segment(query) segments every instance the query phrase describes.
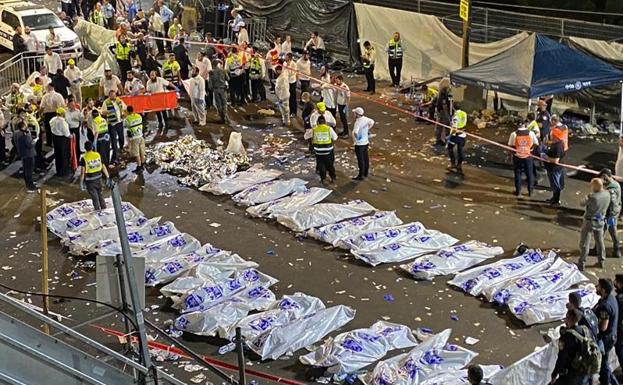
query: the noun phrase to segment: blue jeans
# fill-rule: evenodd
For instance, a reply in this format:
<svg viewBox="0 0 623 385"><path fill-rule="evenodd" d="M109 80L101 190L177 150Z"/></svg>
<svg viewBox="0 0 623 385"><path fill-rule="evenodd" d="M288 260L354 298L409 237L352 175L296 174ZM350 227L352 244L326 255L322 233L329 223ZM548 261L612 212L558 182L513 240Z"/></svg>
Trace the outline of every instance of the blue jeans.
<svg viewBox="0 0 623 385"><path fill-rule="evenodd" d="M564 173L562 169L557 167L547 167L547 173L550 185L553 195L551 199L552 203L560 203L560 196L561 192L564 187Z"/></svg>
<svg viewBox="0 0 623 385"><path fill-rule="evenodd" d="M602 358L600 371L599 376L600 385L620 385L616 379L612 373L612 370L608 361L608 357L610 353L614 346L614 343L609 339L605 341L601 340L600 339L599 343L603 353Z"/></svg>

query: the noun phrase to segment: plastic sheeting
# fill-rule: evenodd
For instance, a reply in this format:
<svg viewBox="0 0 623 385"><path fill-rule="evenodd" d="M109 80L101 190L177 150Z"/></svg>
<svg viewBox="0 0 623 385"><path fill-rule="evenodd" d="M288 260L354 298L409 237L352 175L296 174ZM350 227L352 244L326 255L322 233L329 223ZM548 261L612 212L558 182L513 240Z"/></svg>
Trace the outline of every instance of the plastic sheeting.
<svg viewBox="0 0 623 385"><path fill-rule="evenodd" d="M67 215L63 217L57 216L48 220L48 229L61 238L68 238L67 233L68 231L76 232L91 231L107 225L115 224L116 220L113 207L111 207L98 212L92 211L86 211L86 206L81 209L76 211L77 215ZM140 225L142 221L148 222L148 219L143 216L142 212L130 203L125 202L121 204L124 218L128 222L134 222Z"/></svg>
<svg viewBox="0 0 623 385"><path fill-rule="evenodd" d="M462 369L460 370L449 370L442 373L434 374L432 375L418 385L470 385L467 376L467 369ZM480 365L484 375L483 380L485 382L503 368L498 365Z"/></svg>
<svg viewBox="0 0 623 385"><path fill-rule="evenodd" d="M292 179L271 181L252 186L240 192L232 197L233 201L241 205L250 206L268 202L287 196L295 192L304 190L307 182L298 178L294 178Z"/></svg>
<svg viewBox="0 0 623 385"><path fill-rule="evenodd" d="M236 332L236 328L240 327L242 335L245 339L255 338L271 329L287 324L293 321L315 313L326 308L323 302L318 298L297 292L290 296L285 294L282 299L273 303L266 311L248 316L219 330L219 336L222 338L233 339Z"/></svg>
<svg viewBox="0 0 623 385"><path fill-rule="evenodd" d="M436 254L420 257L408 264L399 266L418 280L431 280L436 276L457 273L503 253L505 251L500 247L495 247L479 241L472 240L465 243L440 250Z"/></svg>
<svg viewBox="0 0 623 385"><path fill-rule="evenodd" d="M373 363L382 358L391 350L406 348L416 346L418 342L408 326L382 321L378 321L369 328L353 330L328 339L319 347L308 354L299 357L300 362L309 365L328 368L327 372L338 377L353 372Z"/></svg>
<svg viewBox="0 0 623 385"><path fill-rule="evenodd" d="M405 241L416 235L423 233L426 228L419 222L413 222L388 228L376 229L359 233L339 243L343 248L358 249L375 249L393 243L397 243Z"/></svg>
<svg viewBox="0 0 623 385"><path fill-rule="evenodd" d="M217 195L234 194L255 185L278 178L282 173L281 171L270 169L265 169L254 167L246 171L238 172L227 178L206 184L199 188L200 191L208 192Z"/></svg>
<svg viewBox="0 0 623 385"><path fill-rule="evenodd" d="M200 248L201 244L198 240L191 235L186 233L178 233L159 240L148 245L144 248L138 251L133 251L133 256L145 258L146 263L156 262L176 255L190 253Z"/></svg>
<svg viewBox="0 0 623 385"><path fill-rule="evenodd" d="M495 302L499 305L505 305L509 300L515 296L532 296L538 294L546 294L567 289L579 283L588 281L588 278L581 273L575 264L568 263L558 257L554 262L547 270L533 274L520 276L498 285L494 285L490 286L483 291L484 296L490 301Z"/></svg>
<svg viewBox="0 0 623 385"><path fill-rule="evenodd" d="M94 53L99 56L100 56L103 50L109 45L115 43L115 31L105 28L93 23L83 20L79 20L74 27L74 31L83 43Z"/></svg>
<svg viewBox="0 0 623 385"><path fill-rule="evenodd" d="M343 241L360 233L374 229L384 228L401 225L403 222L396 215L394 211L379 211L372 215L351 219L317 228L312 228L305 232L306 236L337 246Z"/></svg>
<svg viewBox="0 0 623 385"><path fill-rule="evenodd" d="M147 226L136 228L130 228L127 230L128 236L128 242L133 253L138 252L164 239L180 234L172 222L166 222L161 225L157 223L160 218L154 218L149 221L154 222L151 226ZM114 256L122 253L121 246L119 242L118 232L109 238L103 238L98 245L98 254L105 256ZM98 239L101 237L100 231L103 229L100 229L94 232Z"/></svg>
<svg viewBox="0 0 623 385"><path fill-rule="evenodd" d="M429 338L407 353L399 355L384 361L379 362L371 373L359 377L365 385L420 385L430 377L452 370L460 369L467 365L478 353L447 343L451 334L451 328Z"/></svg>
<svg viewBox="0 0 623 385"><path fill-rule="evenodd" d="M504 368L490 378L489 381L492 385L548 385L551 380L551 374L554 368L558 353L558 343L552 342L539 348L534 352L512 364Z"/></svg>
<svg viewBox="0 0 623 385"><path fill-rule="evenodd" d="M246 212L255 217L266 217L273 218L277 215L283 214L302 209L303 208L320 202L331 194L331 190L318 187L312 187L303 191L295 193L289 196L274 201L268 202L247 208Z"/></svg>
<svg viewBox="0 0 623 385"><path fill-rule="evenodd" d="M461 53L462 39L444 26L441 20L434 16L384 7L355 3L356 20L360 43L370 41L377 53L377 59L375 65L375 79L390 80L388 69L388 63L386 51L387 43L395 31L400 31L404 49L402 76L403 81L412 79L429 79L443 76L462 67ZM512 37L488 44L470 43L470 64L474 64L486 58L490 57L506 50L527 37L525 32Z"/></svg>
<svg viewBox="0 0 623 385"><path fill-rule="evenodd" d="M294 231L300 232L311 228L324 226L344 220L369 214L377 210L372 206L363 200L354 200L344 204L326 203L322 203L302 208L298 210L286 213L276 215L276 218L279 223Z"/></svg>
<svg viewBox="0 0 623 385"><path fill-rule="evenodd" d="M596 294L595 286L590 284L575 289L559 291L543 295L539 294L531 296L514 296L509 299L507 304L512 314L529 326L534 324L545 323L556 321L563 320L567 311L566 305L568 301L569 294L576 292L580 294L582 300L581 307L586 308L591 308L595 306L600 297Z"/></svg>
<svg viewBox="0 0 623 385"><path fill-rule="evenodd" d="M461 289L471 295L476 296L480 295L486 288L500 283L510 279L524 275L528 275L546 270L554 261L556 254L552 251L545 257L540 250L528 250L527 252L517 257L509 259L504 259L494 263L474 268L458 274L451 280L447 283Z"/></svg>
<svg viewBox="0 0 623 385"><path fill-rule="evenodd" d="M250 349L260 356L262 360L269 359L276 359L285 354L291 353L309 345L314 344L328 334L349 322L355 317L355 310L349 307L342 305L338 305L333 307L321 310L312 315L305 317L271 329L269 331L247 341L247 344Z"/></svg>
<svg viewBox="0 0 623 385"><path fill-rule="evenodd" d="M391 243L376 249L361 249L351 250L351 253L357 258L373 266L383 263L390 263L401 262L448 247L458 242L458 239L444 233L434 230L427 230L401 243Z"/></svg>

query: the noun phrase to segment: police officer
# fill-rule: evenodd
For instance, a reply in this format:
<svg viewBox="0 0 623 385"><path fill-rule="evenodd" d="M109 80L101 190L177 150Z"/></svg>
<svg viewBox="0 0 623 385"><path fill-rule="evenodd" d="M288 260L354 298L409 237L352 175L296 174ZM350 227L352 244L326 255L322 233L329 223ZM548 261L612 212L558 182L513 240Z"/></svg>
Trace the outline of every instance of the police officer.
<svg viewBox="0 0 623 385"><path fill-rule="evenodd" d="M110 137L107 120L102 117L97 109L93 109L92 114L92 128L94 135L94 141L96 144L97 152L100 154L102 162L106 166L108 166L110 162Z"/></svg>
<svg viewBox="0 0 623 385"><path fill-rule="evenodd" d="M102 173L108 181L110 187L110 182L108 170L102 161L101 155L97 152L93 151L93 144L88 141L85 144L85 148L86 152L83 156L80 162L81 169L80 180L80 187L81 191L87 190L92 200L93 206L96 211L106 209L105 199L102 194Z"/></svg>
<svg viewBox="0 0 623 385"><path fill-rule="evenodd" d="M254 56L250 59L249 66L249 75L251 82L252 100L255 102L260 102L266 100L266 91L264 85L263 80L265 76L264 71L264 67L262 63L262 59L260 54L256 52Z"/></svg>
<svg viewBox="0 0 623 385"><path fill-rule="evenodd" d="M127 106L127 110L128 114L123 123L127 132L130 156L135 157L137 164L136 171L138 172L143 170L143 166L145 162L145 144L143 134L143 120L140 114L135 113L132 106Z"/></svg>
<svg viewBox="0 0 623 385"><path fill-rule="evenodd" d="M553 370L550 384L557 385L584 385L588 384L588 375L575 370L572 364L582 347L582 338L592 338L588 329L584 326L577 325L583 315L578 309L573 310L568 310L565 319L565 327L561 328L560 335L560 339L558 340L559 350L554 370Z"/></svg>
<svg viewBox="0 0 623 385"><path fill-rule="evenodd" d="M125 106L122 100L116 96L116 91L112 90L109 93L109 97L103 102L102 109L102 115L105 116L108 123L108 130L109 130L112 147L112 156L111 161L118 162L119 151L125 147L125 137L123 131L123 123L122 116Z"/></svg>
<svg viewBox="0 0 623 385"><path fill-rule="evenodd" d="M452 119L452 126L450 134L446 142L447 150L451 165L450 165L449 169L462 172L462 163L464 159L464 148L467 134L463 130L467 123L467 114L456 105L456 110ZM456 156L455 153L455 147L456 149Z"/></svg>
<svg viewBox="0 0 623 385"><path fill-rule="evenodd" d="M514 172L515 190L514 195L519 196L521 192L522 178L522 172L526 174L527 179L529 196L531 196L534 187L533 158L531 157L531 153L534 146L538 146L538 138L525 124L520 126L515 132L511 133L508 142L508 146L514 148L515 150L512 155L513 167Z"/></svg>
<svg viewBox="0 0 623 385"><path fill-rule="evenodd" d="M209 74L209 89L213 92L215 105L220 117L220 122L224 123L228 120L227 113L227 105L226 90L228 78L227 72L223 69L222 62L217 59L213 65L213 70Z"/></svg>
<svg viewBox="0 0 623 385"><path fill-rule="evenodd" d="M164 79L175 85L177 85L181 82L180 73L181 68L179 63L176 61L175 54L169 52L168 60L164 61L162 66L163 74Z"/></svg>
<svg viewBox="0 0 623 385"><path fill-rule="evenodd" d="M371 45L369 41L365 41L363 45L364 49L363 53L361 57L362 59L364 72L366 79L367 83L367 87L363 92L370 92L370 94L375 94L375 85L374 72L376 56L375 49Z"/></svg>
<svg viewBox="0 0 623 385"><path fill-rule="evenodd" d="M121 79L124 83L127 79L127 71L131 70L130 55L131 50L132 52L132 44L128 43L125 35L121 35L118 41L115 46L115 53L116 59L118 63L121 74Z"/></svg>
<svg viewBox="0 0 623 385"><path fill-rule="evenodd" d="M610 193L611 199L606 215L606 227L611 237L613 244L613 253L612 257L617 258L621 257L620 247L617 232L617 219L621 212L621 189L620 185L612 176L612 171L607 168L601 170L599 175L602 180L607 191Z"/></svg>
<svg viewBox="0 0 623 385"><path fill-rule="evenodd" d="M598 280L597 289L597 294L601 297L594 309L594 311L599 321L599 325L598 343L601 349L603 357L599 374L599 381L600 385L618 385L618 381L614 378L607 356L608 358L617 338L618 320L618 315L619 311L618 304L613 292L613 283L608 279L602 278Z"/></svg>
<svg viewBox="0 0 623 385"><path fill-rule="evenodd" d="M596 251L597 253L599 268L603 268L605 256L604 237L604 229L606 216L606 212L611 202L611 197L609 192L603 188L603 183L601 178L593 178L590 183L592 192L581 201L581 205L585 207L585 211L580 237L580 257L578 265L579 269L583 270L589 251L591 237L594 237Z"/></svg>
<svg viewBox="0 0 623 385"><path fill-rule="evenodd" d="M392 85L395 87L400 87L402 64L403 66L403 50L402 43L399 32L395 32L392 37L389 41L387 48L388 58L388 65L390 76L392 80Z"/></svg>
<svg viewBox="0 0 623 385"><path fill-rule="evenodd" d="M335 183L336 175L334 164L334 153L333 142L338 139L338 135L335 132L332 127L326 124L326 119L322 116L317 117L317 125L311 130L306 131L304 135L304 139L312 139L312 143L316 159L316 168L318 171L323 185L328 171L331 180L331 184Z"/></svg>
<svg viewBox="0 0 623 385"><path fill-rule="evenodd" d="M242 62L240 56L236 47L233 47L226 59L225 69L228 73L230 81L229 80L230 99L232 106L245 104L244 89L243 76L244 70L242 67Z"/></svg>

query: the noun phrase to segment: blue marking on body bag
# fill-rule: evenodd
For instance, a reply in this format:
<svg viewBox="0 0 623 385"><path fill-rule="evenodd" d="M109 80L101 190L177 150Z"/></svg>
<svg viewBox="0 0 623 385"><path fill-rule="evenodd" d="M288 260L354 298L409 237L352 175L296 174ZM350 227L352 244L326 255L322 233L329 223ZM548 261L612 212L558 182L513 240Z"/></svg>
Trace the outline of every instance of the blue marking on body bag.
<svg viewBox="0 0 623 385"><path fill-rule="evenodd" d="M128 239L129 243L138 243L144 241L144 239L140 233L138 232L132 232L128 234Z"/></svg>
<svg viewBox="0 0 623 385"><path fill-rule="evenodd" d="M407 233L416 233L418 232L423 228L419 225L411 225L407 227L406 230Z"/></svg>
<svg viewBox="0 0 623 385"><path fill-rule="evenodd" d="M279 303L278 307L282 310L300 309L300 305L298 303L294 301L289 298L283 298Z"/></svg>
<svg viewBox="0 0 623 385"><path fill-rule="evenodd" d="M376 238L376 233L365 233L360 236L361 239L365 241L374 241Z"/></svg>
<svg viewBox="0 0 623 385"><path fill-rule="evenodd" d="M506 303L510 297L510 292L506 289L504 289L499 291L494 295L493 300L499 304L506 304Z"/></svg>
<svg viewBox="0 0 623 385"><path fill-rule="evenodd" d="M67 228L72 229L78 228L88 222L86 219L78 218L72 218L74 219L70 219L67 223Z"/></svg>
<svg viewBox="0 0 623 385"><path fill-rule="evenodd" d="M350 221L350 223L356 226L361 226L365 224L366 222L367 221L362 218L355 218Z"/></svg>
<svg viewBox="0 0 623 385"><path fill-rule="evenodd" d="M534 291L539 289L541 286L534 280L530 278L526 277L522 278L521 278L516 281L516 286L521 289L525 289L530 291Z"/></svg>
<svg viewBox="0 0 623 385"><path fill-rule="evenodd" d="M464 245L458 245L453 247L453 250L457 252L465 252L472 251L472 249L466 245L462 244Z"/></svg>
<svg viewBox="0 0 623 385"><path fill-rule="evenodd" d="M382 336L367 333L365 332L356 332L355 334L363 340L370 342L374 342L378 341L381 337Z"/></svg>
<svg viewBox="0 0 623 385"><path fill-rule="evenodd" d="M393 238L397 237L400 233L400 231L395 229L391 229L387 231L386 230L385 236L389 238Z"/></svg>
<svg viewBox="0 0 623 385"><path fill-rule="evenodd" d="M532 306L528 302L524 301L522 301L522 302L516 305L513 309L516 314L522 314L524 311Z"/></svg>
<svg viewBox="0 0 623 385"><path fill-rule="evenodd" d="M265 288L261 286L259 286L248 291L247 293L247 297L253 299L259 298L267 294L268 294L268 290Z"/></svg>
<svg viewBox="0 0 623 385"><path fill-rule="evenodd" d="M383 249L388 250L396 251L400 249L402 247L401 245L397 243L393 243L383 247Z"/></svg>
<svg viewBox="0 0 623 385"><path fill-rule="evenodd" d="M488 267L486 268L485 268L481 274L483 276L491 280L499 277L502 275L500 271L494 268Z"/></svg>
<svg viewBox="0 0 623 385"><path fill-rule="evenodd" d="M529 253L522 255L523 259L527 262L532 264L540 262L544 260L545 258L541 253L534 251Z"/></svg>
<svg viewBox="0 0 623 385"><path fill-rule="evenodd" d="M194 293L187 296L184 301L186 309L199 307L203 302L203 298L200 294L196 293Z"/></svg>
<svg viewBox="0 0 623 385"><path fill-rule="evenodd" d="M387 327L380 332L381 335L383 336L387 336L390 334L401 331L402 329L401 327L397 326L394 327L390 326L391 327Z"/></svg>
<svg viewBox="0 0 623 385"><path fill-rule="evenodd" d="M401 369L402 369L402 371L406 372L408 376L410 379L414 379L416 376L418 371L420 370L412 358L409 358L403 365Z"/></svg>
<svg viewBox="0 0 623 385"><path fill-rule="evenodd" d="M458 351L458 346L454 344L449 343L444 347L444 351L445 350L449 351L454 352Z"/></svg>
<svg viewBox="0 0 623 385"><path fill-rule="evenodd" d="M544 277L547 280L553 283L555 283L563 279L564 275L562 272L558 272L550 274L545 274Z"/></svg>
<svg viewBox="0 0 623 385"><path fill-rule="evenodd" d="M254 330L260 331L264 331L271 327L274 321L274 317L260 317L249 322L249 327Z"/></svg>
<svg viewBox="0 0 623 385"><path fill-rule="evenodd" d="M508 270L513 271L520 269L524 267L524 265L520 263L515 263L511 262L511 263L504 264L503 267Z"/></svg>
<svg viewBox="0 0 623 385"><path fill-rule="evenodd" d="M57 211L60 216L63 217L73 214L75 211L73 208L69 207L60 207Z"/></svg>
<svg viewBox="0 0 623 385"><path fill-rule="evenodd" d="M150 220L147 218L142 216L138 218L137 222L139 226L141 226L148 222Z"/></svg>
<svg viewBox="0 0 623 385"><path fill-rule="evenodd" d="M437 253L437 256L443 258L447 258L445 259L451 258L455 256L455 251L441 250Z"/></svg>
<svg viewBox="0 0 623 385"><path fill-rule="evenodd" d="M420 362L430 366L434 365L438 365L442 363L443 359L435 350L431 350L424 353L424 355L420 358Z"/></svg>
<svg viewBox="0 0 623 385"><path fill-rule="evenodd" d="M342 341L340 345L346 349L355 352L362 352L363 350L363 346L357 341L351 338L347 338L343 341Z"/></svg>
<svg viewBox="0 0 623 385"><path fill-rule="evenodd" d="M163 226L159 226L153 227L150 231L150 235L155 235L158 237L162 237L167 235L171 233L171 229L167 226L165 225L161 225Z"/></svg>
<svg viewBox="0 0 623 385"><path fill-rule="evenodd" d="M422 262L417 262L413 263L411 271L415 272L424 271L432 269L436 267L436 265L430 261L426 261Z"/></svg>
<svg viewBox="0 0 623 385"><path fill-rule="evenodd" d="M155 282L156 282L155 271L154 269L150 268L145 270L145 283L148 284Z"/></svg>
<svg viewBox="0 0 623 385"><path fill-rule="evenodd" d="M183 269L183 265L178 262L169 262L164 265L164 270L171 274L173 274Z"/></svg>
<svg viewBox="0 0 623 385"><path fill-rule="evenodd" d="M428 236L420 236L422 237L417 237L416 240L422 243L428 242L428 241L432 239L432 237Z"/></svg>
<svg viewBox="0 0 623 385"><path fill-rule="evenodd" d="M470 279L464 282L461 286L462 289L467 292L471 291L476 285L478 283L478 279L476 278L472 279Z"/></svg>
<svg viewBox="0 0 623 385"><path fill-rule="evenodd" d="M156 251L161 249L162 245L158 243L159 244L155 244L148 246L147 250L148 249L150 251Z"/></svg>
<svg viewBox="0 0 623 385"><path fill-rule="evenodd" d="M168 242L171 246L176 248L180 248L187 244L187 243L183 236L181 235L179 235L169 240Z"/></svg>
<svg viewBox="0 0 623 385"><path fill-rule="evenodd" d="M229 290L234 291L240 289L242 286L241 281L240 283L239 279L235 278L236 279L230 279L227 281L227 285L229 289Z"/></svg>
<svg viewBox="0 0 623 385"><path fill-rule="evenodd" d="M215 300L223 297L223 290L220 286L216 285L218 286L212 286L204 287L202 291L206 293L208 299L211 300Z"/></svg>
<svg viewBox="0 0 623 385"><path fill-rule="evenodd" d="M186 317L182 316L178 317L175 323L175 327L178 329L183 330L187 328L190 322Z"/></svg>
<svg viewBox="0 0 623 385"><path fill-rule="evenodd" d="M245 281L250 282L254 282L259 280L261 278L260 277L257 271L253 269L248 269L243 272L242 277Z"/></svg>

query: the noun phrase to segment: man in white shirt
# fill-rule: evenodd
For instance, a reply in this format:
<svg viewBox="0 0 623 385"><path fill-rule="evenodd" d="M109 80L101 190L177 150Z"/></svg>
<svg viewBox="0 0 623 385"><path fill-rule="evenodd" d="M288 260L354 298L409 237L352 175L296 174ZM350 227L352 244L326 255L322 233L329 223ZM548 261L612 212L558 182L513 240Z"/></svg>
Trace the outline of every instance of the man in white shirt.
<svg viewBox="0 0 623 385"><path fill-rule="evenodd" d="M134 96L142 94L144 92L145 88L141 80L134 76L134 71L127 71L127 78L126 82L124 86L124 95L130 95Z"/></svg>
<svg viewBox="0 0 623 385"><path fill-rule="evenodd" d="M100 80L99 87L99 94L100 98L106 97L109 95L110 91L114 91L121 95L123 94L123 89L121 81L117 76L112 73L112 69L109 66L105 67L104 77Z"/></svg>
<svg viewBox="0 0 623 385"><path fill-rule="evenodd" d="M150 71L149 78L146 83L146 93L150 94L162 92L165 92L165 87L173 87L172 83L161 77L159 77L156 71ZM159 128L166 132L167 128L166 122L167 116L166 111L157 111L156 113L157 121L158 119Z"/></svg>
<svg viewBox="0 0 623 385"><path fill-rule="evenodd" d="M50 124L51 119L57 115L56 112L57 108L65 106L65 101L62 96L54 90L54 86L52 84L48 84L46 89L46 93L42 97L40 105L40 109L43 114L44 125L46 134L46 143L48 146L52 146L52 136Z"/></svg>
<svg viewBox="0 0 623 385"><path fill-rule="evenodd" d="M311 52L312 56L316 61L318 63L324 63L324 57L325 45L323 39L319 35L317 31L311 32L311 37L305 45L304 49Z"/></svg>
<svg viewBox="0 0 623 385"><path fill-rule="evenodd" d="M65 77L69 80L70 84L70 88L69 89L71 94L74 98L74 101L80 105L82 104L82 95L81 90L82 76L82 72L75 64L75 60L72 58L67 61L68 66L64 72Z"/></svg>
<svg viewBox="0 0 623 385"><path fill-rule="evenodd" d="M311 61L309 59L309 51L305 50L302 57L296 61L297 76L300 83L301 93L309 92L310 88L311 65Z"/></svg>
<svg viewBox="0 0 623 385"><path fill-rule="evenodd" d="M209 74L212 69L212 65L210 60L208 59L203 51L200 51L197 55L195 62L195 66L199 69L199 75L203 78L205 83L206 97L205 102L206 106L206 110L212 106L212 100L213 98L212 93L209 89L208 84Z"/></svg>
<svg viewBox="0 0 623 385"><path fill-rule="evenodd" d="M65 119L68 124L70 132L75 138L75 152L78 159L82 151L83 146L84 145L80 142L86 140L86 130L83 136L82 132L82 120L83 118L82 113L80 110L80 105L76 103L72 96L70 96L67 104L68 108L65 112Z"/></svg>
<svg viewBox="0 0 623 385"><path fill-rule="evenodd" d="M68 124L64 117L65 113L64 108L60 107L56 111L56 115L50 122L54 148L54 154L56 170L56 176L61 177L69 175L70 169L70 132Z"/></svg>
<svg viewBox="0 0 623 385"><path fill-rule="evenodd" d="M61 59L58 53L52 51L52 47L46 47L46 53L43 58L43 62L49 74L56 74L58 69L62 69L63 67Z"/></svg>
<svg viewBox="0 0 623 385"><path fill-rule="evenodd" d="M38 40L35 35L31 33L30 27L26 26L24 29L24 39L26 46L28 52L24 55L31 56L36 56L38 50L39 44ZM36 70L37 63L37 59L33 58L29 58L27 61L27 68L29 74Z"/></svg>
<svg viewBox="0 0 623 385"><path fill-rule="evenodd" d="M289 88L289 101L290 117L296 117L297 111L297 93L296 95L297 88L297 84L296 63L294 62L292 53L288 53L286 56L286 60L284 64L286 68L288 78Z"/></svg>
<svg viewBox="0 0 623 385"><path fill-rule="evenodd" d="M350 101L350 90L348 86L343 81L343 75L339 75L335 78L336 94L336 101L340 118L343 128L342 133L341 131L340 136L344 137L348 137L348 127L347 114L346 110Z"/></svg>
<svg viewBox="0 0 623 385"><path fill-rule="evenodd" d="M360 107L353 109L355 119L353 127L352 136L354 143L354 148L357 159L359 171L358 175L351 179L360 181L367 177L368 177L369 163L368 151L369 139L369 131L374 125L376 121L364 116L364 110Z"/></svg>
<svg viewBox="0 0 623 385"><path fill-rule="evenodd" d="M310 116L310 124L312 128L316 126L319 116L324 116L326 124L335 129L336 121L333 115L328 111L324 102L318 102L316 105L316 109Z"/></svg>
<svg viewBox="0 0 623 385"><path fill-rule="evenodd" d="M192 76L189 81L189 85L191 100L191 108L194 119L193 123L202 126L206 126L206 113L205 100L206 96L205 85L205 79L200 76L198 67L194 66L192 70Z"/></svg>
<svg viewBox="0 0 623 385"><path fill-rule="evenodd" d="M290 118L290 109L289 105L290 93L289 80L288 71L283 69L281 65L275 66L275 73L277 77L275 88L275 91L277 99L277 104L281 113L282 117L282 123L285 125L290 126L291 123Z"/></svg>
<svg viewBox="0 0 623 385"><path fill-rule="evenodd" d="M285 40L282 44L281 47L281 52L286 55L293 52L292 49L292 40L290 35L286 35Z"/></svg>

